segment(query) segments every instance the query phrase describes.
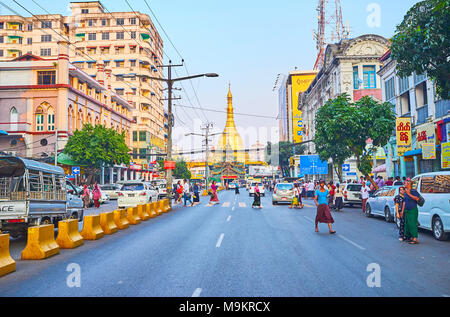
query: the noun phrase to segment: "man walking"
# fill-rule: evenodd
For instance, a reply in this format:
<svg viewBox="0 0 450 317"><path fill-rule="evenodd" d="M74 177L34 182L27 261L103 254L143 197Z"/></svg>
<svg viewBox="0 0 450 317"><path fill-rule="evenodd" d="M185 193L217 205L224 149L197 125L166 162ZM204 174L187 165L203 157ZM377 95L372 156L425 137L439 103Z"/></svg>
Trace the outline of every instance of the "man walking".
<svg viewBox="0 0 450 317"><path fill-rule="evenodd" d="M192 207L191 193L190 195L190 188L189 183L188 185L186 178L183 183L183 188L184 202L184 206L186 206L187 201L189 201Z"/></svg>
<svg viewBox="0 0 450 317"><path fill-rule="evenodd" d="M362 210L364 214L366 211L366 204L367 200L369 197L369 188L363 181L361 189L362 207Z"/></svg>

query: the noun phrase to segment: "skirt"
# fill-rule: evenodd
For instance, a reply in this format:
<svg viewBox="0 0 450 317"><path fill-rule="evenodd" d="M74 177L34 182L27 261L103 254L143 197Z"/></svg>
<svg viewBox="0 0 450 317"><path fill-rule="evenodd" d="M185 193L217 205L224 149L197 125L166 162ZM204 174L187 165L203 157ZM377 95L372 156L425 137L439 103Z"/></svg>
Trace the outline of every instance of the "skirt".
<svg viewBox="0 0 450 317"><path fill-rule="evenodd" d="M254 200L252 206L260 207L259 206L261 205L261 201L260 196L255 195L254 198Z"/></svg>
<svg viewBox="0 0 450 317"><path fill-rule="evenodd" d="M330 212L329 206L326 204L322 204L317 207L317 212L315 220L316 226L319 222L322 223L334 223L334 220Z"/></svg>
<svg viewBox="0 0 450 317"><path fill-rule="evenodd" d="M416 206L414 209L408 210L405 207L404 215L405 221L404 230L404 234L406 238L418 238L418 209Z"/></svg>
<svg viewBox="0 0 450 317"><path fill-rule="evenodd" d="M343 201L342 197L336 197L335 200L335 208L338 210L342 210L343 208Z"/></svg>
<svg viewBox="0 0 450 317"><path fill-rule="evenodd" d="M193 202L195 203L196 202L200 202L199 195L199 193L194 193L193 198Z"/></svg>
<svg viewBox="0 0 450 317"><path fill-rule="evenodd" d="M217 192L214 192L211 197L210 202L216 202L220 201L218 199Z"/></svg>

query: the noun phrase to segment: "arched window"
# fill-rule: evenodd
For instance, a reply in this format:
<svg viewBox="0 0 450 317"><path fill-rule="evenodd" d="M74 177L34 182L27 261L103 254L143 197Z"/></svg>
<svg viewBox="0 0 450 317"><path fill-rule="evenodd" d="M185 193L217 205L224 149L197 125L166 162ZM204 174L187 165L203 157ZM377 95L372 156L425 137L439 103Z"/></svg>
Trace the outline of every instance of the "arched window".
<svg viewBox="0 0 450 317"><path fill-rule="evenodd" d="M94 123L95 121L95 125L96 125L100 124L100 120L98 116L96 116Z"/></svg>
<svg viewBox="0 0 450 317"><path fill-rule="evenodd" d="M90 113L88 113L87 118L87 123L91 124L92 126L92 118Z"/></svg>
<svg viewBox="0 0 450 317"><path fill-rule="evenodd" d="M17 109L14 107L13 106L10 112L10 130L13 131L17 131L18 129L18 124L17 124L19 117Z"/></svg>
<svg viewBox="0 0 450 317"><path fill-rule="evenodd" d="M77 129L80 130L82 129L83 124L82 119L83 121L83 116L81 108L78 112L77 117Z"/></svg>
<svg viewBox="0 0 450 317"><path fill-rule="evenodd" d="M39 106L36 110L35 114L36 118L35 123L36 121L36 131L43 131L44 129L44 113L42 107Z"/></svg>
<svg viewBox="0 0 450 317"><path fill-rule="evenodd" d="M71 104L68 109L68 131L71 132L72 132L73 128L73 110Z"/></svg>
<svg viewBox="0 0 450 317"><path fill-rule="evenodd" d="M54 131L55 129L55 116L54 109L51 107L49 107L47 111L47 130L50 131Z"/></svg>

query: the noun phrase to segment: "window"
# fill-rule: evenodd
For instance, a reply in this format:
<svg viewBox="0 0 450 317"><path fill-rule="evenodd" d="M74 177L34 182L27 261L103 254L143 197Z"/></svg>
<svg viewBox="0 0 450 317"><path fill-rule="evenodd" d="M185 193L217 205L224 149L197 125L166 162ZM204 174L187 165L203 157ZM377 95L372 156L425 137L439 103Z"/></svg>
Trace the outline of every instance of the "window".
<svg viewBox="0 0 450 317"><path fill-rule="evenodd" d="M41 21L41 28L52 28L52 21Z"/></svg>
<svg viewBox="0 0 450 317"><path fill-rule="evenodd" d="M116 89L116 93L119 95L124 95L124 89Z"/></svg>
<svg viewBox="0 0 450 317"><path fill-rule="evenodd" d="M353 77L354 89L359 89L360 84L359 83L359 79L358 66L354 66L353 69Z"/></svg>
<svg viewBox="0 0 450 317"><path fill-rule="evenodd" d="M110 38L109 33L102 33L102 40L109 40Z"/></svg>
<svg viewBox="0 0 450 317"><path fill-rule="evenodd" d="M37 111L36 109L36 131L43 131L44 127L44 118L43 109L41 107L38 107Z"/></svg>
<svg viewBox="0 0 450 317"><path fill-rule="evenodd" d="M140 148L139 151L140 160L141 159L146 159L146 150L148 149L144 148Z"/></svg>
<svg viewBox="0 0 450 317"><path fill-rule="evenodd" d="M146 131L139 131L139 141L146 141Z"/></svg>
<svg viewBox="0 0 450 317"><path fill-rule="evenodd" d="M124 67L124 61L116 61L116 67Z"/></svg>
<svg viewBox="0 0 450 317"><path fill-rule="evenodd" d="M88 36L88 40L90 40L95 41L96 39L96 33L89 33Z"/></svg>
<svg viewBox="0 0 450 317"><path fill-rule="evenodd" d="M129 34L131 35L131 39L136 39L136 33L137 32L133 31Z"/></svg>
<svg viewBox="0 0 450 317"><path fill-rule="evenodd" d="M116 19L116 21L117 25L124 25L124 18L120 18Z"/></svg>
<svg viewBox="0 0 450 317"><path fill-rule="evenodd" d="M82 9L81 12L83 14L88 14L89 13L89 9Z"/></svg>
<svg viewBox="0 0 450 317"><path fill-rule="evenodd" d="M4 22L0 22L0 29L4 29Z"/></svg>
<svg viewBox="0 0 450 317"><path fill-rule="evenodd" d="M0 36L0 43L4 43L4 36Z"/></svg>
<svg viewBox="0 0 450 317"><path fill-rule="evenodd" d="M33 29L33 24L29 24L28 23L27 28L28 31L32 31Z"/></svg>
<svg viewBox="0 0 450 317"><path fill-rule="evenodd" d="M446 194L450 193L450 175L437 175L433 176L423 176L421 179L421 190L419 190L423 193L446 193Z"/></svg>
<svg viewBox="0 0 450 317"><path fill-rule="evenodd" d="M88 26L94 26L94 20L90 19L88 21Z"/></svg>
<svg viewBox="0 0 450 317"><path fill-rule="evenodd" d="M137 141L138 140L137 135L137 131L133 131L133 141Z"/></svg>
<svg viewBox="0 0 450 317"><path fill-rule="evenodd" d="M32 44L32 38L27 38L27 44L30 45Z"/></svg>
<svg viewBox="0 0 450 317"><path fill-rule="evenodd" d="M38 84L41 85L46 85L55 84L55 76L56 72L54 71L38 71Z"/></svg>
<svg viewBox="0 0 450 317"><path fill-rule="evenodd" d="M123 40L124 38L124 32L117 32L116 35L116 39L119 40Z"/></svg>
<svg viewBox="0 0 450 317"><path fill-rule="evenodd" d="M53 108L49 108L48 111L47 126L47 130L50 131L54 131L55 129L55 116Z"/></svg>
<svg viewBox="0 0 450 317"><path fill-rule="evenodd" d="M403 77L405 78L399 78L399 93L402 93L409 89L409 78L407 77Z"/></svg>
<svg viewBox="0 0 450 317"><path fill-rule="evenodd" d="M18 129L18 125L17 123L19 119L19 117L17 109L14 107L13 106L10 112L10 126L12 131L17 131Z"/></svg>
<svg viewBox="0 0 450 317"><path fill-rule="evenodd" d="M3 57L4 55L4 51L2 50L0 50L0 57Z"/></svg>
<svg viewBox="0 0 450 317"><path fill-rule="evenodd" d="M102 26L107 26L107 20L106 19L102 19L102 23L101 21Z"/></svg>
<svg viewBox="0 0 450 317"><path fill-rule="evenodd" d="M41 35L41 42L51 42L52 40L51 35Z"/></svg>
<svg viewBox="0 0 450 317"><path fill-rule="evenodd" d="M394 98L395 98L395 82L394 77L393 77L386 81L385 82L385 99L388 101Z"/></svg>
<svg viewBox="0 0 450 317"><path fill-rule="evenodd" d="M375 66L363 66L363 74L364 88L367 89L372 89L376 88L376 81L375 70Z"/></svg>
<svg viewBox="0 0 450 317"><path fill-rule="evenodd" d="M51 56L51 49L49 48L41 48L40 53L41 56Z"/></svg>
<svg viewBox="0 0 450 317"><path fill-rule="evenodd" d="M136 25L136 18L130 18L130 24L132 25Z"/></svg>
<svg viewBox="0 0 450 317"><path fill-rule="evenodd" d="M136 65L136 60L130 60L130 67L135 67Z"/></svg>

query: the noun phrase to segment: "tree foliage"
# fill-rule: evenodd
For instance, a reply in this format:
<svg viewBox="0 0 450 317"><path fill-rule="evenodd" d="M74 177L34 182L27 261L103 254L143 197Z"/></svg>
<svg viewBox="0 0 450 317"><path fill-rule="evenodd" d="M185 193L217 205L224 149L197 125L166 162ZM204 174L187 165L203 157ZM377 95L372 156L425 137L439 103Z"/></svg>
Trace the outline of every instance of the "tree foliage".
<svg viewBox="0 0 450 317"><path fill-rule="evenodd" d="M271 158L272 154L272 150L279 151L279 165L282 171L283 175L289 175L290 163L290 159L293 155L293 149L294 145L290 142L282 141L275 144L268 142L266 149L266 160L268 164L272 164ZM306 148L306 145L295 145L295 155L303 154Z"/></svg>
<svg viewBox="0 0 450 317"><path fill-rule="evenodd" d="M175 178L180 179L191 179L191 173L188 168L187 165L187 164L183 159L179 159L181 160L176 161L175 169L173 174Z"/></svg>
<svg viewBox="0 0 450 317"><path fill-rule="evenodd" d="M442 99L450 99L450 93L450 0L425 0L414 5L406 14L401 24L397 26L396 33L391 40L392 58L397 61L397 68L399 76L406 77L410 75L414 72L421 74L426 72L429 77L435 81L436 85L436 90Z"/></svg>
<svg viewBox="0 0 450 317"><path fill-rule="evenodd" d="M322 107L317 111L315 119L316 123L315 136L314 144L321 160L325 161L331 158L335 165L342 165L345 160L353 156L356 157L358 168L362 174L368 176L372 168L369 157L376 152L376 149L387 144L395 126L395 113L390 103L381 103L370 97L366 96L354 103L350 103L350 98L348 94L343 94L334 99L331 99ZM368 150L367 143L368 138L373 141L373 147Z"/></svg>

